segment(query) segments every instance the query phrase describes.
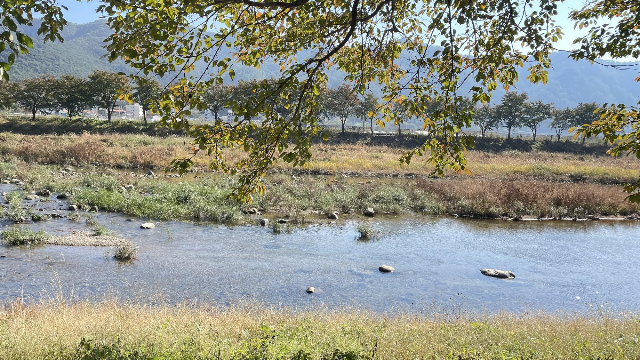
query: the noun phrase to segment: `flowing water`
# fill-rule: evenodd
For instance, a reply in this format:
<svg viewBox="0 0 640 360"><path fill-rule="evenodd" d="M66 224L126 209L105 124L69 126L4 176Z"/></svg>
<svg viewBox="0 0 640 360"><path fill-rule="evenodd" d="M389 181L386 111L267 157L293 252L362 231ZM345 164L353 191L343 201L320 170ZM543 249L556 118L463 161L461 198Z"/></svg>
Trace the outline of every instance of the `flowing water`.
<svg viewBox="0 0 640 360"><path fill-rule="evenodd" d="M0 246L0 300L11 301L18 297L31 301L52 298L102 300L106 298L149 303L201 302L226 305L247 301L298 308L321 305L331 307L361 307L378 311L421 311L430 307L465 309L477 311L587 311L594 308L640 311L640 224L636 222L604 221L584 222L560 221L530 221L516 222L458 219L443 217L374 218L289 228L278 235L264 227L200 225L180 222L159 222L153 230L140 229L141 219L128 220L122 215L101 213L94 216L117 235L131 239L138 248L138 258L130 264L114 261L112 248L55 246L19 247ZM62 219L42 223L21 225L37 230L41 228L53 235L88 229L84 223ZM479 273L481 268L512 270L517 276L512 281L490 278ZM365 242L357 241L357 226L364 222L379 234L377 240ZM383 274L377 268L383 264L393 266L396 272ZM307 295L305 288L313 286L317 293Z"/></svg>

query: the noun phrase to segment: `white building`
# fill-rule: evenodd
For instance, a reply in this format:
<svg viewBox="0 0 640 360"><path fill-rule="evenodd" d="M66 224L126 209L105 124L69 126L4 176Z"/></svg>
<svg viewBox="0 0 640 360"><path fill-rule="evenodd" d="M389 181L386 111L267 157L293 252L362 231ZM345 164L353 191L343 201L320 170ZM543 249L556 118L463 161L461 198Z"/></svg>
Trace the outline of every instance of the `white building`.
<svg viewBox="0 0 640 360"><path fill-rule="evenodd" d="M125 108L126 116L125 114L126 119L137 120L142 119L143 117L143 110L142 106L136 103L130 105L126 105Z"/></svg>

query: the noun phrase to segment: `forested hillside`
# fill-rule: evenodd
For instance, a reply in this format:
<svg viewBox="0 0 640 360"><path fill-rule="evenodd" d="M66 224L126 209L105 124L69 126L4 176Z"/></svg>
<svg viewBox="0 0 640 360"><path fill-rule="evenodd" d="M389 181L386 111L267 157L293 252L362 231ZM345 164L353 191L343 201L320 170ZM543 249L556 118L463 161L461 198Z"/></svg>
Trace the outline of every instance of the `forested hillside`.
<svg viewBox="0 0 640 360"><path fill-rule="evenodd" d="M97 69L118 72L122 71L127 72L131 70L121 61L110 63L104 56L103 41L109 34L109 29L101 19L95 22L84 24L68 24L62 31L64 42L50 42L44 43L36 34L37 26L26 27L22 30L34 39L34 48L27 54L19 56L11 71L10 75L12 80L20 80L47 74L57 76L69 74L81 77L86 77L93 71Z"/></svg>
<svg viewBox="0 0 640 360"><path fill-rule="evenodd" d="M534 85L525 80L525 70L521 71L520 81L516 91L528 93L531 100L541 100L548 103L553 103L556 108L573 107L581 102L636 104L640 96L640 84L633 81L638 74L638 67L625 71L584 61L577 62L567 58L566 53L557 53L551 57L553 67L550 71L548 85ZM68 74L85 77L94 70L98 69L119 72L131 71L121 60L110 64L104 56L103 41L109 34L109 30L102 20L86 24L70 24L63 30L64 43L44 43L38 39L29 54L20 56L11 70L12 81L47 74L57 76ZM279 66L266 63L258 69L239 66L235 66L237 80L274 77L279 73ZM339 72L333 71L329 77L329 86L336 87L341 84L343 78ZM497 91L493 98L495 103L499 102L505 91ZM34 26L24 30L37 39ZM378 94L378 88L372 84L371 90Z"/></svg>

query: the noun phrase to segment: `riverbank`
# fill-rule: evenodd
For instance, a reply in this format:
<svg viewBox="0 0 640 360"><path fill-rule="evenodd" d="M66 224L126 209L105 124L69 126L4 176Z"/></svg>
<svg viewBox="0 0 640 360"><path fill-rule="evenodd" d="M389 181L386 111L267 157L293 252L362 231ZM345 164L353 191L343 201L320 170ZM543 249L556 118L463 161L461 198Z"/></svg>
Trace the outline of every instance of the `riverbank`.
<svg viewBox="0 0 640 360"><path fill-rule="evenodd" d="M234 178L209 171L207 157L196 157L193 171L182 176L162 171L172 159L190 155L190 139L176 134L160 134L151 124L140 130L155 136L126 133L138 125L114 123L111 128L101 123L61 120L43 120L45 124L13 119L0 121L0 128L15 132L0 132L0 180L21 180L26 194L43 189L56 193L69 193L69 201L83 209L96 207L100 210L159 220L209 221L228 224L257 222L259 216L271 219L287 218L295 222L319 221L334 213L341 217L362 216L369 207L378 215L398 216L407 213L434 215L446 214L478 218L506 218L572 219L631 216L640 211L640 205L627 202L621 185L640 178L640 162L630 157L613 158L599 152L603 145L595 143L584 145L573 142L531 142L516 140L506 145L487 139L480 145L486 151L470 151L467 158L472 175L447 173L444 178L430 178L430 167L418 161L402 166L397 159L416 139L412 137L399 138L385 145L367 143L365 134L348 135L334 134L327 143L318 143L312 147L313 157L305 169L293 168L286 164L277 164L265 179L266 194L255 196L252 204L244 205L227 198L234 184ZM240 151L231 151L228 156L230 160L244 156ZM64 135L46 134L56 129L64 130Z"/></svg>
<svg viewBox="0 0 640 360"><path fill-rule="evenodd" d="M253 305L220 308L213 306L186 304L175 306L126 305L118 302L86 303L47 303L27 305L16 302L0 308L1 358L6 359L228 359L409 359L421 358L486 359L506 358L511 359L630 359L640 357L638 338L640 323L636 315L614 314L569 315L531 314L516 316L507 314L491 315L472 315L461 312L431 312L427 315L381 315L355 309L302 311L276 310Z"/></svg>

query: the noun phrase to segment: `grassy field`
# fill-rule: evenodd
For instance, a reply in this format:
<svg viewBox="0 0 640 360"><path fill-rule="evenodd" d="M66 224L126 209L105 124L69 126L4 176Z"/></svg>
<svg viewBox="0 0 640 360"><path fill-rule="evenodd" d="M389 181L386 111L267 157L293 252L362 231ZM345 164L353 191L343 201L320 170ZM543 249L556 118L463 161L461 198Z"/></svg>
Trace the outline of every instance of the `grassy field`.
<svg viewBox="0 0 640 360"><path fill-rule="evenodd" d="M443 178L430 178L430 166L418 161L402 166L398 160L403 151L421 140L415 137L373 139L364 134L336 134L326 143L320 142L313 146L313 158L303 170L278 163L265 180L267 193L256 197L251 205L242 205L227 199L235 180L207 170L208 158L197 156L193 172L177 178L162 171L172 159L190 155L190 139L176 134L163 133L150 125L113 123L110 128L102 123L50 119L35 123L15 120L0 120L0 157L0 178L24 180L27 191L46 188L55 192L69 192L74 203L86 208L94 206L104 210L163 220L174 219L235 223L243 220L242 210L253 207L270 217L288 216L301 221L321 217L329 213L361 214L364 209L372 207L380 214L396 215L408 212L438 215L445 214L486 218L534 217L539 218L583 218L587 216L627 216L640 210L638 205L626 202L621 184L640 178L640 161L629 157L611 158L600 143L555 142L515 140L506 144L502 139L479 139L478 149L468 153L468 160L472 175L449 173ZM242 157L243 152L232 150L227 156L230 161ZM141 177L149 170L156 171L157 177ZM65 129L62 135L46 133L55 129Z"/></svg>
<svg viewBox="0 0 640 360"><path fill-rule="evenodd" d="M267 192L246 206L228 199L235 179L207 170L207 158L197 157L194 171L179 177L162 171L172 158L190 155L190 138L149 125L72 120L41 119L34 123L23 119L0 119L0 180L20 179L23 189L6 193L4 216L15 221L32 215L22 200L29 192L44 189L69 195L69 201L85 210L91 207L159 220L211 221L224 223L255 222L255 217L244 214L254 207L266 217L277 218L287 215L294 222L320 221L333 211L357 218L368 207L373 207L378 215L401 215L405 213L438 214L493 218L546 217L577 219L592 216L626 216L640 211L639 205L626 202L621 184L640 178L640 162L634 158L612 158L604 154L606 148L602 144L519 140L479 139L477 149L467 154L472 175L447 173L444 178L431 178L429 166L418 161L404 167L397 161L403 151L419 144L422 138L414 136L372 138L364 134L333 134L328 142L315 141L312 160L304 170L278 164L266 177ZM330 310L322 309L296 310L267 308L253 304L226 307L198 304L148 306L111 301L97 303L71 302L60 299L25 306L21 301L0 305L0 359L468 359L640 359L640 319L637 314L607 313L573 314L512 314L476 315L446 308L428 309L418 314L376 314L358 309ZM3 234L6 244L40 241L39 233L7 232ZM122 260L135 257L135 247L121 250ZM230 159L243 157L242 152L230 152Z"/></svg>
<svg viewBox="0 0 640 360"><path fill-rule="evenodd" d="M382 315L351 309L339 311L319 310L294 312L284 309L275 310L251 305L222 308L189 305L175 306L151 306L125 305L113 302L62 304L47 303L25 306L18 302L4 306L0 313L0 358L5 359L469 359L640 359L640 319L636 316L620 314L562 315L533 314L516 316L507 314L473 316L465 313L451 314L436 312L429 315Z"/></svg>

